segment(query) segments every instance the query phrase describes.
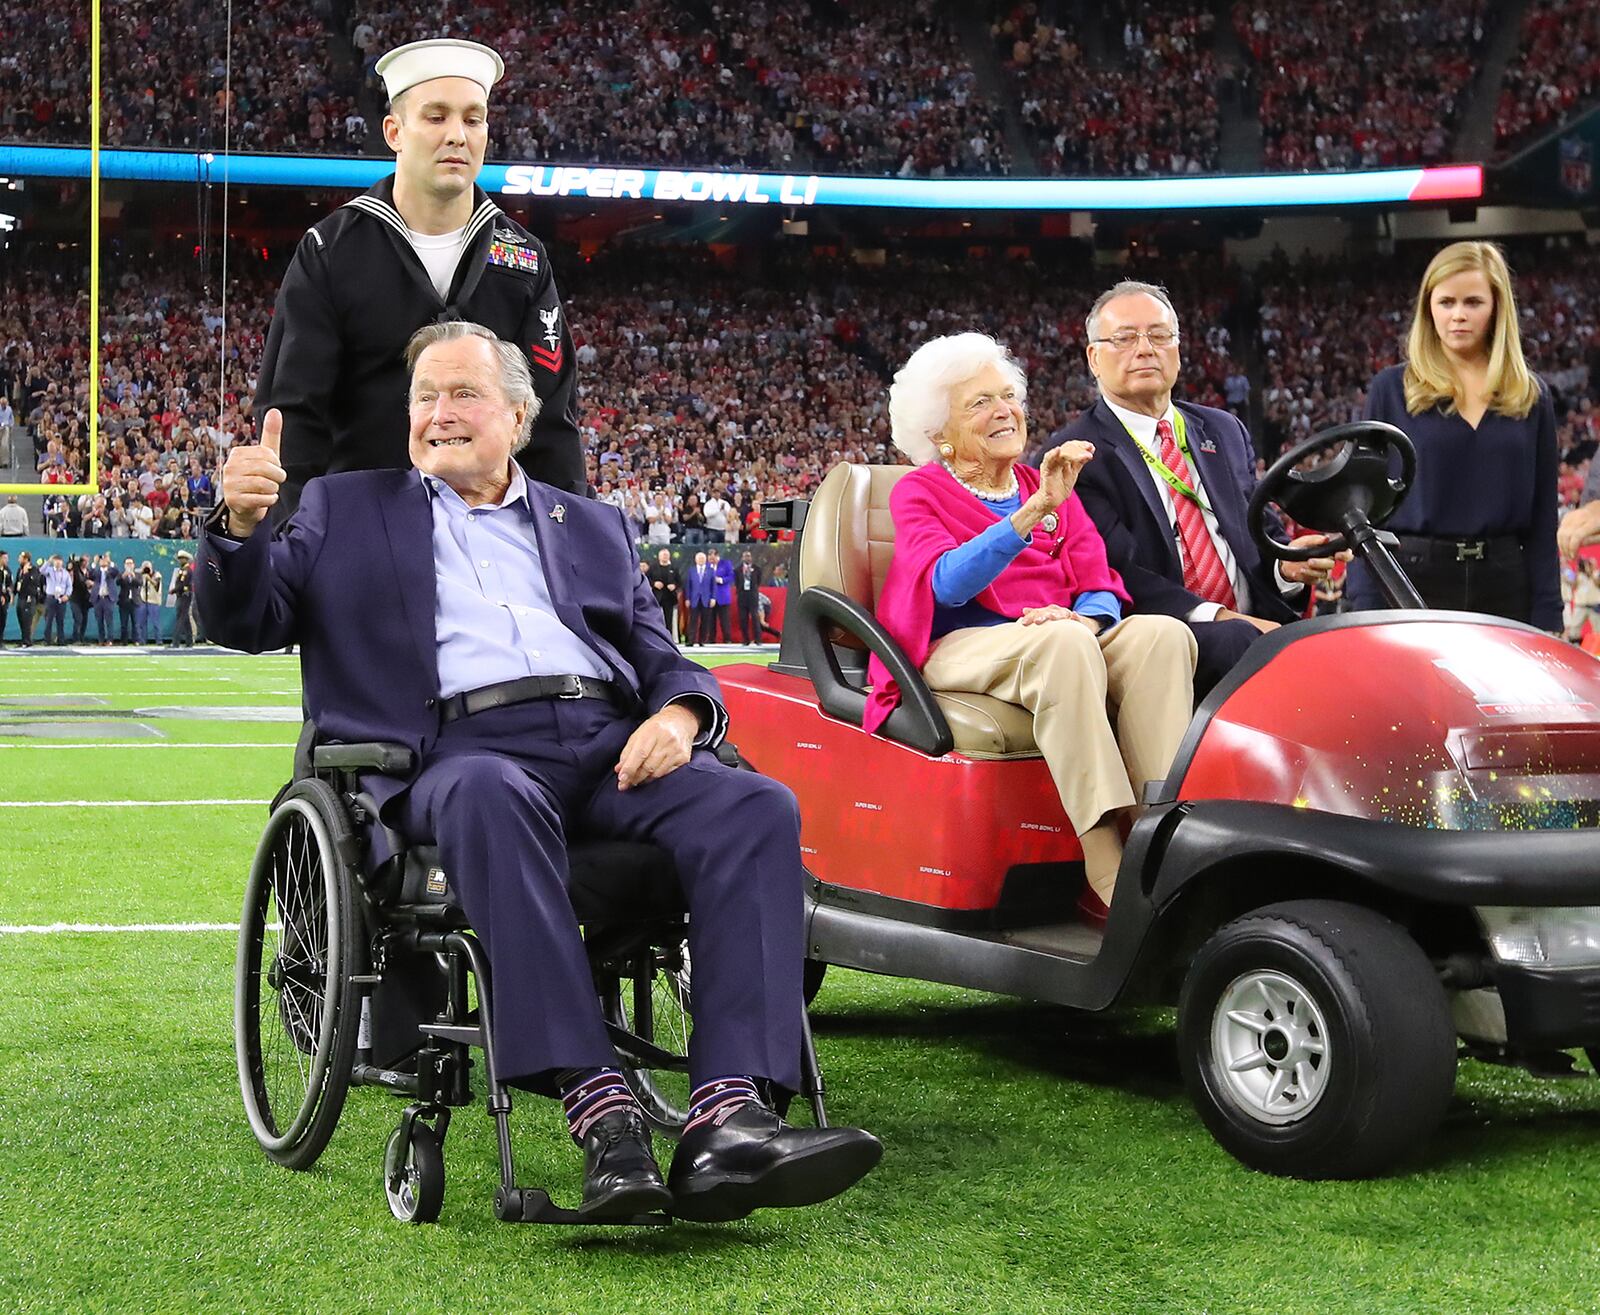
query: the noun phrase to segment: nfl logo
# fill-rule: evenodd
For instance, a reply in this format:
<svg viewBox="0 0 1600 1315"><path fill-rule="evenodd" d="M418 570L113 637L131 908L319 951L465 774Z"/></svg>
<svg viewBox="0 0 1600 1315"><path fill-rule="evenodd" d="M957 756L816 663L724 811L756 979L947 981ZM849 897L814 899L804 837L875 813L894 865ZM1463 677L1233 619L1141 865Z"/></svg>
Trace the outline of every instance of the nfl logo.
<svg viewBox="0 0 1600 1315"><path fill-rule="evenodd" d="M1559 140L1559 178L1561 187L1573 196L1583 198L1591 192L1593 185L1593 144L1581 137L1575 135Z"/></svg>

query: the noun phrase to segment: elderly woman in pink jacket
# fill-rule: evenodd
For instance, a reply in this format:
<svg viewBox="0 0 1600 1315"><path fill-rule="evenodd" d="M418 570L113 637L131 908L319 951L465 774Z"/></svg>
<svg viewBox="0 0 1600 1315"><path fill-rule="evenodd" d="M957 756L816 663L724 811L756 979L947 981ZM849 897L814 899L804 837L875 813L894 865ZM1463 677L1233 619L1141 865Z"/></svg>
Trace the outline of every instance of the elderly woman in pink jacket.
<svg viewBox="0 0 1600 1315"><path fill-rule="evenodd" d="M1073 491L1078 472L1094 455L1092 444L1074 441L1049 452L1038 470L1019 462L1027 442L1026 375L1008 351L988 336L966 333L933 340L917 350L896 376L889 395L893 442L918 468L897 483L890 500L896 531L895 553L879 600L878 616L934 690L975 692L1020 704L1033 713L1035 738L1083 848L1087 885L1079 904L1087 920L1103 924L1121 861L1123 826L1134 810L1143 781L1165 777L1190 718L1196 646L1187 625L1163 615L1124 616L1130 601L1096 528ZM865 727L875 731L899 702L899 689L875 658Z"/></svg>

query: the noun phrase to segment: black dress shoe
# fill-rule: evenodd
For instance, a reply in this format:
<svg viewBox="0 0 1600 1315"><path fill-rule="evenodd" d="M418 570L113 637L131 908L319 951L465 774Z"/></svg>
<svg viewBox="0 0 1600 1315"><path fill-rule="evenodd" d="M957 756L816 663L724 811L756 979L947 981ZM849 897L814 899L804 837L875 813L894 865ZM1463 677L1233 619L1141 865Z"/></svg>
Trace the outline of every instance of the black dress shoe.
<svg viewBox="0 0 1600 1315"><path fill-rule="evenodd" d="M672 1214L689 1221L718 1222L740 1219L759 1207L800 1207L827 1200L845 1191L879 1163L883 1148L876 1138L862 1129L791 1127L764 1105L751 1101L720 1123L707 1120L682 1136L667 1180L673 1199Z"/></svg>
<svg viewBox="0 0 1600 1315"><path fill-rule="evenodd" d="M582 1142L585 1159L583 1200L578 1213L600 1221L624 1219L668 1207L672 1199L654 1159L650 1135L637 1109L618 1109L601 1117L589 1130Z"/></svg>

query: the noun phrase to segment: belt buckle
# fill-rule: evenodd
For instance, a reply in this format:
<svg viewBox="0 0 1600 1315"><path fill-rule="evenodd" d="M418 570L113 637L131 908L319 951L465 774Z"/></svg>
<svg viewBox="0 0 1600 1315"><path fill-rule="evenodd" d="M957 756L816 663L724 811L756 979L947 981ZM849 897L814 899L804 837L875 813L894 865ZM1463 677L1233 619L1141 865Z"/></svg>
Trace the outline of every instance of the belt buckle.
<svg viewBox="0 0 1600 1315"><path fill-rule="evenodd" d="M565 677L567 688L557 691L556 698L566 700L577 700L583 697L581 678L576 676Z"/></svg>
<svg viewBox="0 0 1600 1315"><path fill-rule="evenodd" d="M1456 546L1456 562L1475 561L1483 561L1485 553L1485 546L1483 541L1457 541Z"/></svg>

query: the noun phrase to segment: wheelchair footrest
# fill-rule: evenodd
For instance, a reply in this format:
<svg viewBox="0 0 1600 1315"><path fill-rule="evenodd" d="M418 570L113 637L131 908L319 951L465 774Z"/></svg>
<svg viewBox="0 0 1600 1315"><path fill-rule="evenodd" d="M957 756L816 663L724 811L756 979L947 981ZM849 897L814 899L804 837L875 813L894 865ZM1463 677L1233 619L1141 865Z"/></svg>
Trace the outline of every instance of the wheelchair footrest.
<svg viewBox="0 0 1600 1315"><path fill-rule="evenodd" d="M656 1227L669 1225L671 1221L666 1215L658 1213L640 1214L623 1219L597 1220L584 1215L579 1211L556 1206L544 1189L501 1186L495 1193L494 1207L496 1215L502 1222L595 1226L612 1225Z"/></svg>

